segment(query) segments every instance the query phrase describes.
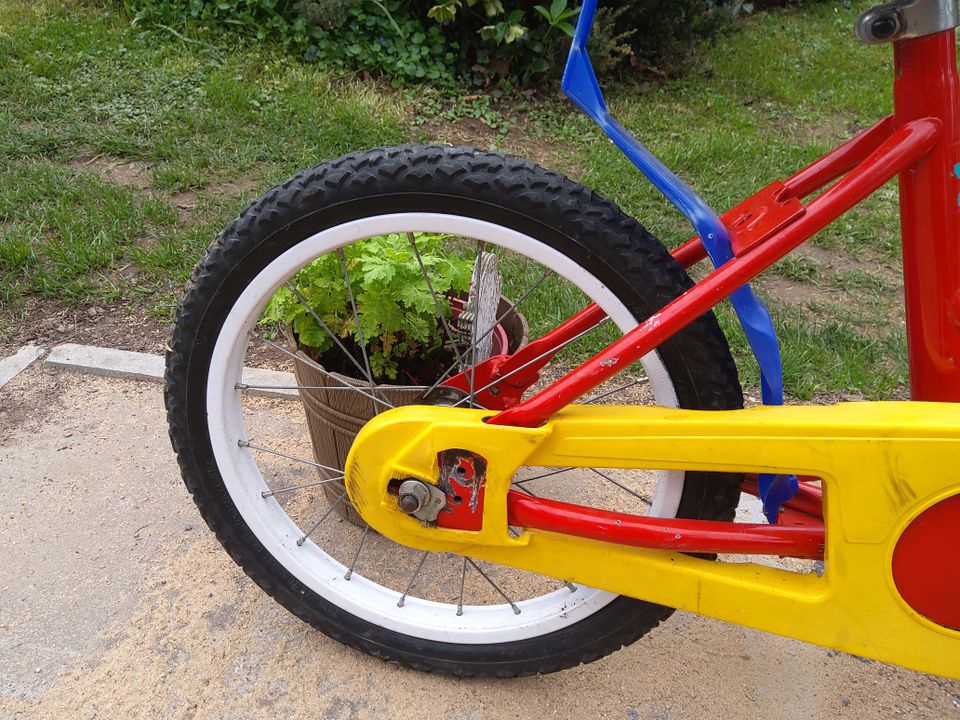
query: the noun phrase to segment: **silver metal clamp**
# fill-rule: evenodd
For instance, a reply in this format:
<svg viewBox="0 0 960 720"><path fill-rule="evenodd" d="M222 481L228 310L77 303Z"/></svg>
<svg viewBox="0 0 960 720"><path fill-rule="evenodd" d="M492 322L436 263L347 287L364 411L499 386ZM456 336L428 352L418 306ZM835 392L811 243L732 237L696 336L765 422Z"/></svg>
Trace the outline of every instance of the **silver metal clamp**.
<svg viewBox="0 0 960 720"><path fill-rule="evenodd" d="M879 44L893 41L930 35L958 27L960 23L960 11L957 0L900 0L868 9L859 17L855 29L858 39L867 44Z"/></svg>

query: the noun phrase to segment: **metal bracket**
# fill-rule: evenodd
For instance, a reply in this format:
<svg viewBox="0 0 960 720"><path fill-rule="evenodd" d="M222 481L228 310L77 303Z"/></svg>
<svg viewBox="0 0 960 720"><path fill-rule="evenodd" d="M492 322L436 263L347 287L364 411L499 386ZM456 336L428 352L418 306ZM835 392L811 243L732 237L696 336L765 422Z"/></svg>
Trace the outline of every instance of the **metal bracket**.
<svg viewBox="0 0 960 720"><path fill-rule="evenodd" d="M426 523L436 523L437 517L446 504L446 495L437 487L417 479L413 478L404 481L399 488L398 506L404 512Z"/></svg>
<svg viewBox="0 0 960 720"><path fill-rule="evenodd" d="M960 26L960 11L957 0L899 0L869 9L860 15L855 28L858 39L867 44L877 44L930 35L952 29Z"/></svg>

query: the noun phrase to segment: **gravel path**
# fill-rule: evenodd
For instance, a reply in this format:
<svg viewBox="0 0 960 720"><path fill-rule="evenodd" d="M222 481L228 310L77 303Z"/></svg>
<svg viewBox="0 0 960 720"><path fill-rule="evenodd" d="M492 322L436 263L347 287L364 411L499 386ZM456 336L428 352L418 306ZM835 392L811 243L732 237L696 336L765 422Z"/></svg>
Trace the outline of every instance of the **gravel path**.
<svg viewBox="0 0 960 720"><path fill-rule="evenodd" d="M595 664L548 676L508 681L458 681L404 670L346 649L293 618L244 577L204 527L179 479L167 438L158 385L61 372L36 363L0 389L0 719L187 718L526 718L573 717L659 720L869 718L960 718L960 684L682 613L631 647Z"/></svg>

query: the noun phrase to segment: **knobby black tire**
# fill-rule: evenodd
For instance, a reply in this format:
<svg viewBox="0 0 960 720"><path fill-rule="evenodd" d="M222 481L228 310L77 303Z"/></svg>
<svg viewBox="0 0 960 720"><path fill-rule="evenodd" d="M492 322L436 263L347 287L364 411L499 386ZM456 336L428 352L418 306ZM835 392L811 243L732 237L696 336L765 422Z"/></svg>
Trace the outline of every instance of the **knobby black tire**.
<svg viewBox="0 0 960 720"><path fill-rule="evenodd" d="M213 457L206 421L206 378L214 341L228 311L250 279L279 254L319 230L356 218L393 212L429 211L464 215L497 223L536 238L562 252L604 282L639 321L644 319L692 286L687 274L652 235L612 203L558 174L518 159L468 148L408 145L352 154L302 172L250 204L212 244L192 274L178 308L167 360L165 398L171 438L186 485L208 525L236 562L263 589L294 614L336 640L370 654L417 669L461 676L516 676L555 671L599 658L636 640L670 615L672 609L622 596L574 625L529 639L488 645L463 645L413 638L362 620L313 593L272 557L254 536L230 499ZM742 407L741 389L727 343L712 314L705 315L658 349L682 408L727 409ZM687 472L678 517L731 520L739 497L739 476Z"/></svg>

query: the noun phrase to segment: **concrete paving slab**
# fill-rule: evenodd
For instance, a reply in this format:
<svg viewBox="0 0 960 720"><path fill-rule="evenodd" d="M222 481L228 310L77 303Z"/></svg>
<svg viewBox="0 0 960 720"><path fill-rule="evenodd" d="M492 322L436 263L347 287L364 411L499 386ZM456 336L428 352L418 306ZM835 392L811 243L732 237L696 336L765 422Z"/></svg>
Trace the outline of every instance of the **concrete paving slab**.
<svg viewBox="0 0 960 720"><path fill-rule="evenodd" d="M114 377L153 382L162 382L165 362L161 356L143 353L69 343L54 346L44 363L51 367L109 377Z"/></svg>
<svg viewBox="0 0 960 720"><path fill-rule="evenodd" d="M165 361L162 356L100 347L66 343L53 348L45 362L51 367L102 376L163 383ZM242 382L252 386L260 386L250 391L250 395L296 399L298 395L296 389L289 389L297 383L292 373L253 368L244 368Z"/></svg>
<svg viewBox="0 0 960 720"><path fill-rule="evenodd" d="M18 352L13 355L6 358L0 359L0 387L2 387L43 355L46 349L36 346L30 345L21 348Z"/></svg>
<svg viewBox="0 0 960 720"><path fill-rule="evenodd" d="M288 614L239 571L203 524L181 482L166 436L160 390L156 385L61 372L36 364L0 390L0 406L20 408L8 413L0 440L0 718L74 719L155 718L193 720L278 718L497 719L543 720L552 717L620 718L627 720L785 720L911 718L922 720L960 718L960 684L679 612L636 644L599 662L557 674L507 681L450 679L404 670L341 646Z"/></svg>

